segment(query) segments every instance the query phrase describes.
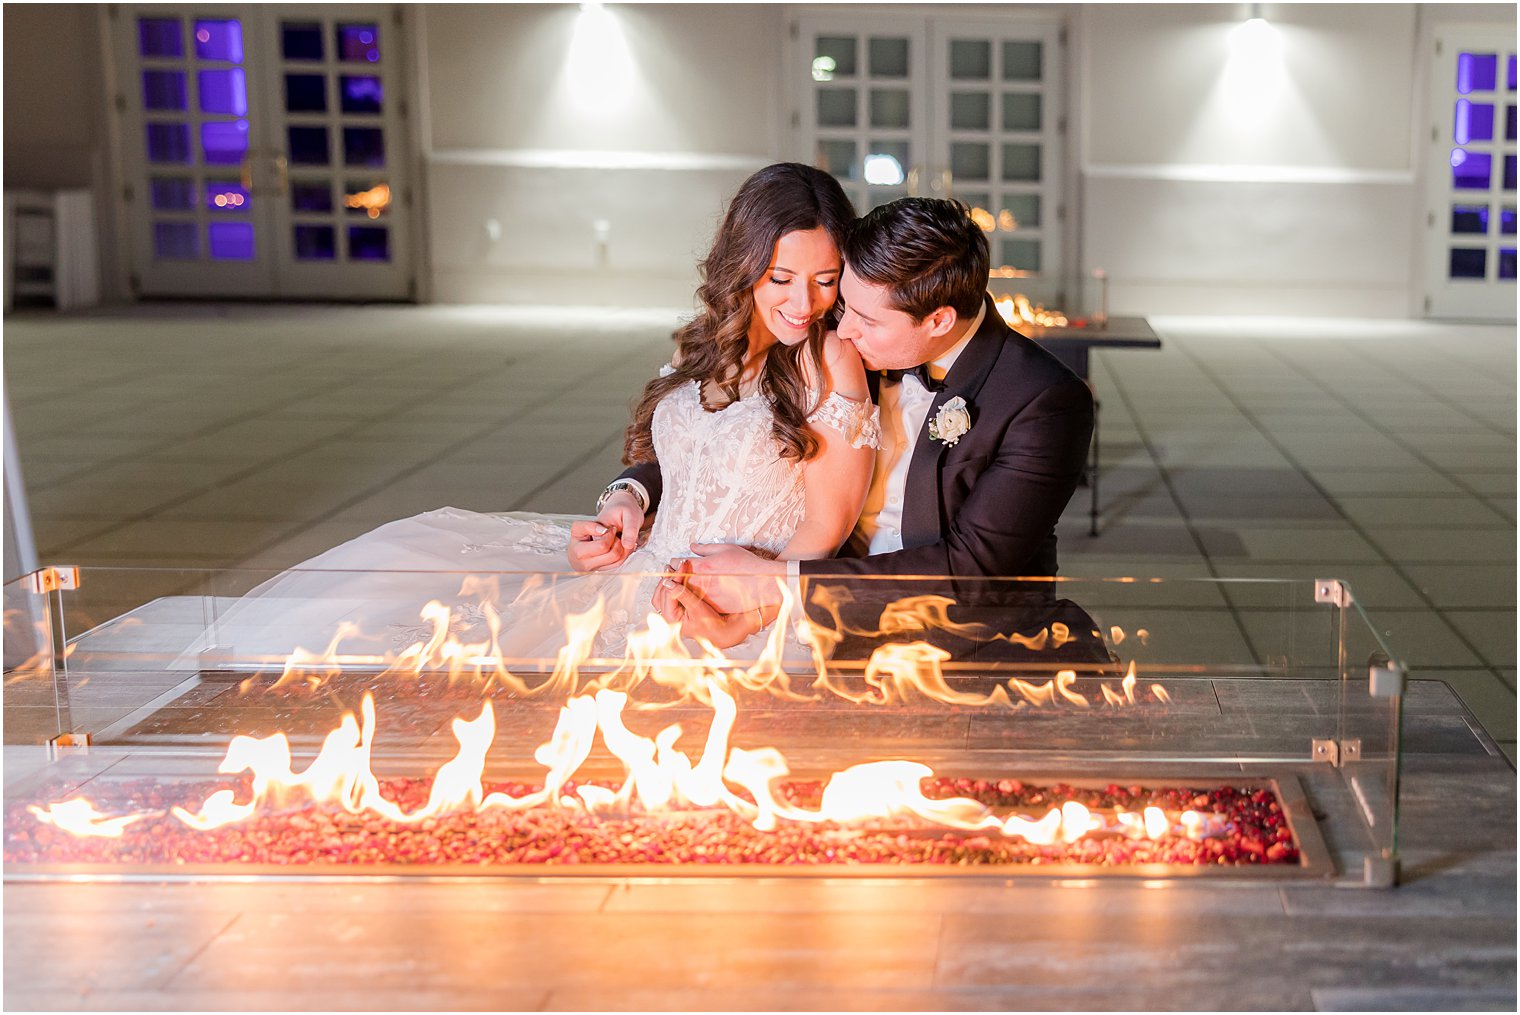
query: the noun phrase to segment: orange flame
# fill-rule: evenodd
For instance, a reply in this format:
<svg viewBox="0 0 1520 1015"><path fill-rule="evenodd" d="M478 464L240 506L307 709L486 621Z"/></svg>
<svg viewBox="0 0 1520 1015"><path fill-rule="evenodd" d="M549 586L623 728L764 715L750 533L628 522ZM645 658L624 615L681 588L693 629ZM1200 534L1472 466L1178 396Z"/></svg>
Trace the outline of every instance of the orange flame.
<svg viewBox="0 0 1520 1015"><path fill-rule="evenodd" d="M1010 326L1026 325L1040 327L1067 327L1070 319L1058 311L1046 310L1042 305L1034 304L1023 294L1007 295L995 296L994 302L998 312Z"/></svg>

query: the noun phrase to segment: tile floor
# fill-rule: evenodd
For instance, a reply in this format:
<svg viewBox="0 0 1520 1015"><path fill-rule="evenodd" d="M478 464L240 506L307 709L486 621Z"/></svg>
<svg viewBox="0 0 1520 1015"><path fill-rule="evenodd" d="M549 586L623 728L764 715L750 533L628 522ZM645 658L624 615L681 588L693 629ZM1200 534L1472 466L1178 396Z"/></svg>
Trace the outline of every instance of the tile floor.
<svg viewBox="0 0 1520 1015"><path fill-rule="evenodd" d="M4 365L37 543L45 563L283 568L389 519L448 504L480 510L585 511L617 465L628 402L665 356L675 311L588 311L481 308L150 305L68 317L26 312L6 319ZM1194 317L1152 319L1164 349L1094 354L1093 378L1102 406L1102 536L1087 536L1087 491L1079 491L1061 525L1063 572L1091 576L1346 578L1377 627L1422 675L1449 681L1513 760L1516 736L1516 336L1514 327L1416 322ZM1229 602L1219 638L1234 638L1257 623L1249 602Z"/></svg>

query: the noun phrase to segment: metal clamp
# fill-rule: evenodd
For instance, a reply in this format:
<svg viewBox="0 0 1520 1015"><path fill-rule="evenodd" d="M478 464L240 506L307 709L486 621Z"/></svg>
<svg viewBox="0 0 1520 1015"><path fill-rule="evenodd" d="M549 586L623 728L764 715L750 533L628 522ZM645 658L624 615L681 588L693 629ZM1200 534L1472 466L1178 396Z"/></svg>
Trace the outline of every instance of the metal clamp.
<svg viewBox="0 0 1520 1015"><path fill-rule="evenodd" d="M1311 743L1311 760L1318 762L1327 762L1334 767L1340 767L1344 763L1361 760L1361 739L1341 741L1330 739L1314 739Z"/></svg>
<svg viewBox="0 0 1520 1015"><path fill-rule="evenodd" d="M1315 589L1314 594L1316 603L1329 603L1344 609L1351 605L1352 597L1348 586L1342 581L1335 579L1316 579L1314 583Z"/></svg>
<svg viewBox="0 0 1520 1015"><path fill-rule="evenodd" d="M36 594L43 594L59 590L75 590L79 588L79 568L75 566L60 566L42 567L27 576L30 589Z"/></svg>
<svg viewBox="0 0 1520 1015"><path fill-rule="evenodd" d="M47 753L50 761L55 761L65 754L87 754L93 740L89 733L61 733L47 741Z"/></svg>
<svg viewBox="0 0 1520 1015"><path fill-rule="evenodd" d="M1381 663L1375 661L1369 665L1369 693L1372 698L1395 698L1404 695L1407 675L1404 668L1396 662L1388 661Z"/></svg>

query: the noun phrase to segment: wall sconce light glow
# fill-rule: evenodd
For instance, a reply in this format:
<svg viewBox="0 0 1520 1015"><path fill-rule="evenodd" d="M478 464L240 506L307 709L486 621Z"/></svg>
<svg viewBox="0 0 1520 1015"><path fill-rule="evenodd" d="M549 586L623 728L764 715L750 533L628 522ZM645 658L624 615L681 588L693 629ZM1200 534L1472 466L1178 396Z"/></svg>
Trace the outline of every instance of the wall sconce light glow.
<svg viewBox="0 0 1520 1015"><path fill-rule="evenodd" d="M821 82L832 81L837 67L837 62L832 56L818 56L812 61L811 71L813 80Z"/></svg>
<svg viewBox="0 0 1520 1015"><path fill-rule="evenodd" d="M1252 3L1250 7L1250 18L1231 28L1228 45L1229 50L1224 79L1230 101L1236 106L1242 122L1252 125L1275 102L1285 83L1282 39L1279 31L1262 16L1261 4Z"/></svg>
<svg viewBox="0 0 1520 1015"><path fill-rule="evenodd" d="M570 49L568 65L570 90L576 105L586 111L612 108L625 99L633 79L633 65L628 46L616 17L603 3L588 2L580 5Z"/></svg>
<svg viewBox="0 0 1520 1015"><path fill-rule="evenodd" d="M900 185L904 182L905 174L899 162L894 156L883 154L869 154L864 161L864 179L870 185L893 186Z"/></svg>

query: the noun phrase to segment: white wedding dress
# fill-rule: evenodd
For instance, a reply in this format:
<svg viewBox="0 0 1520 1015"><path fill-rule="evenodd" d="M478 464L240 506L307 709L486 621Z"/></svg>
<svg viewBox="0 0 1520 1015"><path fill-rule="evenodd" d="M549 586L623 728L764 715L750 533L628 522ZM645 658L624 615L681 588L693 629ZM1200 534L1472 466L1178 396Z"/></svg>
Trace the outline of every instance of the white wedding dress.
<svg viewBox="0 0 1520 1015"><path fill-rule="evenodd" d="M663 493L645 544L614 570L570 574L566 554L572 516L521 512L479 513L447 507L388 523L319 555L251 590L217 618L202 651L214 649L236 660L283 660L297 648L323 654L341 634L334 653L347 657L393 655L430 639L440 622L421 613L434 600L448 608L449 633L466 645L488 641L494 613L499 620L497 645L506 659L552 661L566 641L565 618L591 610L600 597L605 611L592 656L623 658L630 632L645 627L658 577L672 559L689 556L691 543L736 543L774 557L791 539L804 517L803 463L781 457L771 431L773 415L763 394L753 394L712 413L703 408L695 381L668 394L653 413L652 436L662 473ZM830 394L808 420L840 432L856 447L879 445L879 417L877 407ZM768 639L765 632L726 652L734 660L753 659ZM807 658L806 648L792 644L786 655Z"/></svg>

